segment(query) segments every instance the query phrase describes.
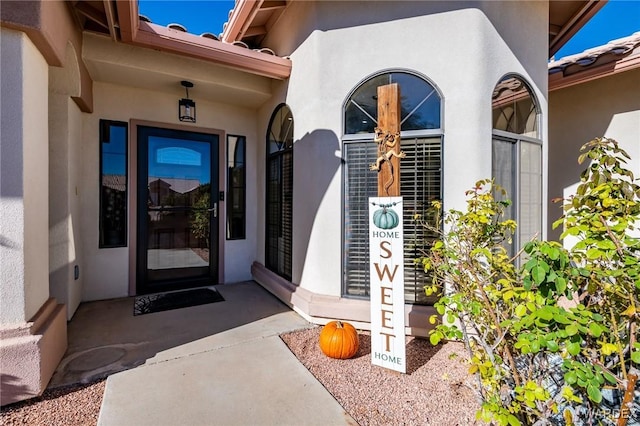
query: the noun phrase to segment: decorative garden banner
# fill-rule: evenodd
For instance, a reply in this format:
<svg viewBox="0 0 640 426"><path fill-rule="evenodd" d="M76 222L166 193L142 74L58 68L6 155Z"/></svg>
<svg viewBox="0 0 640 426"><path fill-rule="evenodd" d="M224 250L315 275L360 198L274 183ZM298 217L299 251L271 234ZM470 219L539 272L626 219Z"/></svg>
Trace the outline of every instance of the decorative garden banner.
<svg viewBox="0 0 640 426"><path fill-rule="evenodd" d="M373 364L405 373L406 369L404 298L404 269L402 197L369 197L370 283L371 329L371 351Z"/></svg>

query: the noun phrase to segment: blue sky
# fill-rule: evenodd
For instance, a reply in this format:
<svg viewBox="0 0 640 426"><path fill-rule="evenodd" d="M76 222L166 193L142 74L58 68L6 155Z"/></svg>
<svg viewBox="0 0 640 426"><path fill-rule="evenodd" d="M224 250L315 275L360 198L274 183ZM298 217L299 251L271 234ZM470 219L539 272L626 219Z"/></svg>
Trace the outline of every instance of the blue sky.
<svg viewBox="0 0 640 426"><path fill-rule="evenodd" d="M198 34L208 32L218 35L222 32L223 25L228 19L228 14L235 4L235 0L219 0L215 1L193 0L174 1L172 0L139 0L139 13L146 16L154 23L165 26L171 23L178 23L186 27L189 33Z"/></svg>
<svg viewBox="0 0 640 426"><path fill-rule="evenodd" d="M636 32L640 31L640 0L610 0L584 27L555 54L556 59L581 52L587 49L605 44L609 41L628 36Z"/></svg>
<svg viewBox="0 0 640 426"><path fill-rule="evenodd" d="M156 24L165 25L172 23L178 23L186 27L189 32L195 34L210 32L217 35L221 33L223 24L227 21L229 11L234 7L235 1L223 0L212 1L196 0L175 1L171 0L139 0L140 13L147 16ZM587 49L605 44L609 41L619 38L628 36L640 30L640 0L610 0L597 15L586 25L555 55L556 59L581 52Z"/></svg>

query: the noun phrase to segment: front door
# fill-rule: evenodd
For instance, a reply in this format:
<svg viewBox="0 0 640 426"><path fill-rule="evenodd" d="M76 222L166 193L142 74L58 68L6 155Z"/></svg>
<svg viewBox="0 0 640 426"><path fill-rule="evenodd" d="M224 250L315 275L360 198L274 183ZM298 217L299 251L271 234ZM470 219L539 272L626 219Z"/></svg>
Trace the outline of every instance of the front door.
<svg viewBox="0 0 640 426"><path fill-rule="evenodd" d="M138 152L138 184L137 195L138 205L137 294L217 284L218 232L218 135L139 126L137 138Z"/></svg>

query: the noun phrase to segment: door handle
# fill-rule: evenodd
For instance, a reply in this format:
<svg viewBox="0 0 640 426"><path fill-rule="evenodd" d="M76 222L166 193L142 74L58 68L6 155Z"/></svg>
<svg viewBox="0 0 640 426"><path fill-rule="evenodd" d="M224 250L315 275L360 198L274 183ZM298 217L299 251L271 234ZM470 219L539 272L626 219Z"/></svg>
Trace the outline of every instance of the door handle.
<svg viewBox="0 0 640 426"><path fill-rule="evenodd" d="M213 203L213 207L208 209L209 212L213 212L213 217L216 218L217 218L218 209L217 208L217 203Z"/></svg>

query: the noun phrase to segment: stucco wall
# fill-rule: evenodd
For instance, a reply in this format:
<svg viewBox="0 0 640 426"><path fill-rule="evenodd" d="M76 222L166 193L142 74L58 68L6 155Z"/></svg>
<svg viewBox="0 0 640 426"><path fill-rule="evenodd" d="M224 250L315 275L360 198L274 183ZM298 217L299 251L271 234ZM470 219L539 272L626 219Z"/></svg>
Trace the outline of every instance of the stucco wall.
<svg viewBox="0 0 640 426"><path fill-rule="evenodd" d="M550 92L549 99L550 118L549 123L549 198L568 196L579 182L580 174L586 166L577 164L580 147L585 143L597 137L607 137L615 139L625 149L632 159L627 165L635 176L640 176L640 69L633 70ZM553 204L549 209L549 238L558 240L562 229L551 230L551 224L561 216L561 205Z"/></svg>
<svg viewBox="0 0 640 426"><path fill-rule="evenodd" d="M287 85L274 89L274 99L260 110L259 134L265 134L270 114L278 103L285 102L291 107L295 121L294 154L293 282L315 293L337 296L341 295L341 173L340 168L343 103L352 89L369 76L383 70L411 70L429 79L443 94L444 120L444 208L464 208L464 193L477 179L491 176L491 94L497 82L507 73L517 73L530 83L540 104L543 118L542 139L546 142L547 34L548 4L544 2L366 2L316 2L292 2L263 44L275 49L279 55L291 55L293 70ZM258 259L264 260L264 243ZM263 184L261 197L264 201Z"/></svg>
<svg viewBox="0 0 640 426"><path fill-rule="evenodd" d="M77 53L71 42L68 42L63 67L49 66L49 214L50 294L66 306L66 318L70 320L81 301L84 266L82 262L82 248L80 240L80 196L78 188L81 178L83 145L82 140L82 113L72 97L81 96L81 79L80 64ZM75 266L81 274L75 278Z"/></svg>
<svg viewBox="0 0 640 426"><path fill-rule="evenodd" d="M177 80L174 88L167 92L146 90L100 82L94 83L94 114L83 114L83 180L81 184L82 216L82 242L85 268L83 301L127 296L129 292L129 251L131 247L98 249L99 166L99 120L104 119L128 122L132 119L164 123L171 125L185 124L177 120L177 102L185 93ZM226 241L224 231L219 236L224 242L224 282L228 283L251 279L250 266L256 255L256 231L257 213L254 208L256 193L256 141L256 123L254 110L213 102L199 96L196 85L190 94L197 104L197 127L222 130L228 134L247 136L247 239ZM220 140L220 166L224 170L226 158L226 137ZM226 191L226 180L220 180L220 190ZM129 163L129 174L135 173L135 164ZM222 213L219 217L223 224L226 217ZM129 192L136 189L129 187Z"/></svg>
<svg viewBox="0 0 640 426"><path fill-rule="evenodd" d="M51 94L49 98L50 114L50 141L49 145L50 165L50 215L49 219L50 233L50 283L51 295L66 306L68 320L72 317L81 300L84 269L80 236L80 220L82 212L78 187L81 181L80 171L82 167L82 119L80 110L67 94ZM81 273L76 281L74 271L76 265Z"/></svg>
<svg viewBox="0 0 640 426"><path fill-rule="evenodd" d="M1 129L0 206L0 251L1 275L0 320L1 324L20 324L32 318L49 297L48 275L49 271L48 232L48 106L47 98L48 88L48 69L46 61L25 34L2 28L1 33Z"/></svg>

